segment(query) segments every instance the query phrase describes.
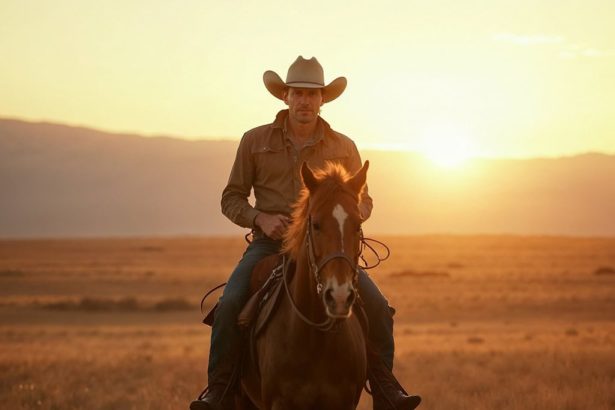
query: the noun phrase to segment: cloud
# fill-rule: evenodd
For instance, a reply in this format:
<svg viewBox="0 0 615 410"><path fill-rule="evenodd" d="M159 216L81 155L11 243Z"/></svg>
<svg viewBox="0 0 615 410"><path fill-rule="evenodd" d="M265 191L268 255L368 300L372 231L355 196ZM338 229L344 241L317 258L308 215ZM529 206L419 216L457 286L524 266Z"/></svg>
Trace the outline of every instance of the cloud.
<svg viewBox="0 0 615 410"><path fill-rule="evenodd" d="M611 56L615 54L613 51L596 49L597 48L593 48L575 47L571 46L564 49L559 52L559 57L563 59L588 58L602 58Z"/></svg>
<svg viewBox="0 0 615 410"><path fill-rule="evenodd" d="M508 43L516 45L525 46L539 45L550 44L560 44L565 42L565 38L561 36L547 35L520 35L512 33L498 33L493 36L493 40L496 42L501 42Z"/></svg>
<svg viewBox="0 0 615 410"><path fill-rule="evenodd" d="M580 54L587 57L605 57L613 55L612 51L601 50L593 48L589 48L584 50Z"/></svg>
<svg viewBox="0 0 615 410"><path fill-rule="evenodd" d="M615 54L612 50L603 50L574 43L568 42L565 37L557 35L547 35L543 34L531 35L523 35L512 33L497 33L491 38L494 42L511 44L518 46L536 46L555 45L559 46L558 53L559 57L563 59L588 58L602 58L611 56Z"/></svg>

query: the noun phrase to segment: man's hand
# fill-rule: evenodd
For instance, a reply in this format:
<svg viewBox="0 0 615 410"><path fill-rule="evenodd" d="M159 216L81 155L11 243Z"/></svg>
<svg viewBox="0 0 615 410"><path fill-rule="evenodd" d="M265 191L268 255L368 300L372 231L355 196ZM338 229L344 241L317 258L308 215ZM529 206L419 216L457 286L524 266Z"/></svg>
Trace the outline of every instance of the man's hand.
<svg viewBox="0 0 615 410"><path fill-rule="evenodd" d="M260 212L255 219L255 225L259 227L263 232L267 236L272 239L277 240L281 240L284 233L285 233L290 222L290 220L287 216L280 214L275 214L273 215Z"/></svg>

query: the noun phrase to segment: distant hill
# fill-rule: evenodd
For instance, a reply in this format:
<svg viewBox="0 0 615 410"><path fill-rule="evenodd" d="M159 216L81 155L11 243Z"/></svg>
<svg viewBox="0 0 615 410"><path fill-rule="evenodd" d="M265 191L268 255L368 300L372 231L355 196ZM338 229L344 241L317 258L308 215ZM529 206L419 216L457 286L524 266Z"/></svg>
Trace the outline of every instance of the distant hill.
<svg viewBox="0 0 615 410"><path fill-rule="evenodd" d="M225 185L237 145L236 141L189 141L175 138L114 134L78 127L0 119L0 237L45 237L131 235L205 235L238 234L244 232L221 215L219 201L221 191ZM436 168L413 153L374 151L363 151L362 156L371 162L368 181L375 205L374 214L365 228L371 233L495 233L573 235L615 235L615 155L587 154L566 158L514 160L506 159L476 160L456 170Z"/></svg>

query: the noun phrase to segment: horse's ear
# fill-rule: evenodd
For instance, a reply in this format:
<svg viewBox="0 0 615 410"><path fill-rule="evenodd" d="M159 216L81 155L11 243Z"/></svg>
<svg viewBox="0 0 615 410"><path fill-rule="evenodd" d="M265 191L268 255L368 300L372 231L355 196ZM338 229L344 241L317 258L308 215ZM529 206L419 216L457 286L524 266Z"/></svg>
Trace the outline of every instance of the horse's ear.
<svg viewBox="0 0 615 410"><path fill-rule="evenodd" d="M353 175L348 181L349 186L356 192L360 193L365 185L366 181L366 174L369 167L369 162L370 161L366 160L362 168Z"/></svg>
<svg viewBox="0 0 615 410"><path fill-rule="evenodd" d="M307 164L307 162L303 162L301 169L301 174L303 181L304 185L311 191L315 190L318 184L318 182L313 172Z"/></svg>

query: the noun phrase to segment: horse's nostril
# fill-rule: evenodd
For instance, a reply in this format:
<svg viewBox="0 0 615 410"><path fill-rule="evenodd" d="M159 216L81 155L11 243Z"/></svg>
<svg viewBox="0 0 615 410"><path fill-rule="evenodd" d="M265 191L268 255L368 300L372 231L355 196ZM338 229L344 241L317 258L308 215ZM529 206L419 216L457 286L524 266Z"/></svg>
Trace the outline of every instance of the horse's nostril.
<svg viewBox="0 0 615 410"><path fill-rule="evenodd" d="M352 290L347 298L346 305L347 303L347 307L348 307L352 306L356 298L356 291L354 290Z"/></svg>
<svg viewBox="0 0 615 410"><path fill-rule="evenodd" d="M329 303L333 303L334 301L334 299L332 295L333 291L330 287L329 289L326 289L324 293L325 302Z"/></svg>

